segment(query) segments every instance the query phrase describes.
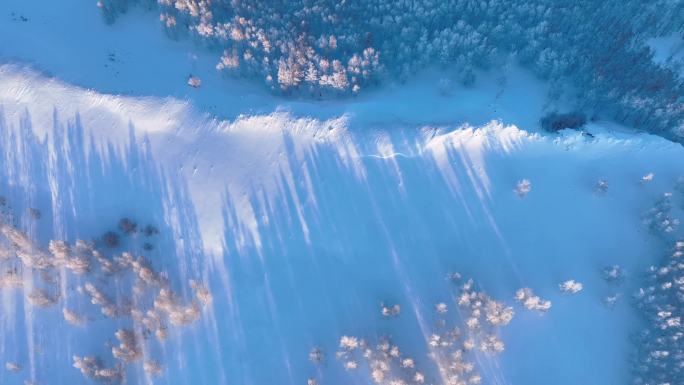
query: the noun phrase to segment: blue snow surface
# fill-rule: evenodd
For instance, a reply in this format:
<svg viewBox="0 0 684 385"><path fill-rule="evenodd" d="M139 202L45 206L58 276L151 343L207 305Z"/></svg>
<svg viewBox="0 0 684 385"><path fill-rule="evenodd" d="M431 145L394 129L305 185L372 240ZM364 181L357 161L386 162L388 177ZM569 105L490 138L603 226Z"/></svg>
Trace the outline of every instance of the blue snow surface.
<svg viewBox="0 0 684 385"><path fill-rule="evenodd" d="M474 366L461 378L481 384L631 384L633 361L639 347L635 336L645 323L632 300L648 267L658 263L681 233L674 220L664 236L648 212L669 192L671 218L682 217L684 191L676 185L684 173L684 150L681 145L608 122L590 122L583 132L566 130L552 136L538 129L548 86L515 64L482 75L473 89L457 88L449 95L439 94L440 71L427 71L403 84L389 85L348 100L323 101L291 100L275 96L248 80L224 79L214 70L215 58L190 42L169 40L155 24L154 14L135 9L114 25L104 25L96 7L83 0L42 1L4 0L0 3L0 264L4 280L0 282L0 384L107 384L106 373L76 369L74 357L98 357L98 367L122 371L121 377L110 381L132 384L336 384L452 384L445 374L457 350ZM73 246L78 238L92 243L102 259L112 262L124 252L145 256L157 279L142 283L136 266L108 273L89 248L92 265L87 273L63 266L47 269L27 266L39 256L51 258L50 240L62 240ZM165 340L133 313L150 309L169 318L158 303L160 286L175 291L181 311L196 298L190 280L207 287L212 299L196 297L197 315L188 322L165 322ZM508 325L470 329L466 324L472 307L457 305L463 288L472 278L475 290L515 311ZM393 365L380 382L373 379L374 362L385 337L401 351L382 362ZM529 310L514 298L521 287L552 303L547 311ZM96 286L118 309L116 316L106 318L87 284ZM430 343L452 326L462 333L454 346L434 346ZM502 352L483 351L484 329L505 344ZM558 285L573 278L583 287L577 294L562 293ZM127 235L116 226L124 216L138 223L137 231ZM121 244L111 249L102 242L106 231L117 231ZM365 341L359 349L340 346L343 335ZM611 281L603 269L618 264L623 278ZM134 331L133 346L114 335L119 329ZM113 352L129 349L137 356L129 361L114 358ZM203 79L199 90L186 85L190 72ZM400 305L398 314L382 315L382 306ZM477 345L472 350L461 346L471 337ZM517 188L526 179L532 189ZM150 224L159 234L143 232Z"/></svg>

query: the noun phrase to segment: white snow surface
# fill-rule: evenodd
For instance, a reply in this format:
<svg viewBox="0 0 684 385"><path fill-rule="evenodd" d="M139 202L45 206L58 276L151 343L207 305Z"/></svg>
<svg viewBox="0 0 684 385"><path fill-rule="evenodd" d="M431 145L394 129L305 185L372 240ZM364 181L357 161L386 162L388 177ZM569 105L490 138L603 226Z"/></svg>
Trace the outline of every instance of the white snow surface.
<svg viewBox="0 0 684 385"><path fill-rule="evenodd" d="M250 82L220 78L213 70L216 58L188 42L172 42L151 26L150 15L135 9L113 26L104 26L97 13L77 0L38 3L18 0L5 0L0 12L0 175L0 192L18 214L18 226L43 245L51 238L96 239L127 215L162 230L156 249L144 253L177 284L199 275L210 287L215 301L199 323L170 333L168 346L148 352L165 365L161 376L153 381L138 363L127 370L128 384L301 384L315 376L320 384L371 384L371 378L363 368L349 374L334 357L340 337L347 334L374 341L387 334L437 383L441 383L427 343L440 316L434 306L445 303L449 320L459 323L457 296L447 275L457 271L497 300L515 308L514 319L498 332L506 348L500 355L476 354L476 365L484 384L621 384L630 381L631 334L640 324L629 302L642 271L661 256L666 244L643 224L643 215L664 192L673 192L673 215L681 217L684 197L672 190L684 171L683 146L606 122L591 122L584 133L568 130L552 136L537 131L537 122L544 109L546 86L515 66L480 76L474 89L457 88L446 97L439 94L439 78L450 75L431 70L404 85L392 85L346 102L291 101L269 95ZM23 370L0 372L1 384L89 383L72 365L71 355L107 355L117 323L98 319L89 307L82 309L90 318L84 327L67 325L60 308L39 309L24 303L23 293L3 290L0 318L0 361L15 363ZM513 297L522 286L554 304L545 314L526 311ZM64 300L77 305L81 278L66 276ZM582 291L573 296L563 295L557 285L570 277L582 283ZM604 281L603 268L618 264L627 277L618 283ZM306 359L314 345L325 351L326 363L318 367ZM380 303L400 305L398 317L381 317ZM522 198L515 193L517 182L526 179L534 187ZM189 72L203 80L200 89L186 86ZM42 220L30 219L27 208L41 209ZM8 22L10 10L30 20ZM604 297L620 298L612 309L603 305ZM607 191L596 192L597 181L606 180ZM644 174L658 176L642 184ZM114 51L116 62L106 59Z"/></svg>
<svg viewBox="0 0 684 385"><path fill-rule="evenodd" d="M601 268L616 263L635 276L657 257L663 245L641 224L641 216L662 192L671 191L682 170L684 152L681 146L658 137L615 130L609 123L590 124L591 137L574 131L551 136L526 131L511 123L495 120L480 126L357 125L351 115L322 120L283 112L221 120L195 110L190 103L173 99L114 96L74 87L17 65L0 66L3 148L22 149L4 153L4 193L19 207L36 207L54 216L48 231L70 239L98 237L124 215L156 220L172 231L178 263L192 267L209 281L215 294L214 309L206 321L166 353L166 361L181 360L160 379L169 383L192 383L201 372L202 383L302 383L308 374L307 351L313 346L324 346L331 360L320 376L332 383L346 383L346 375L331 356L338 336L354 333L367 337L390 334L421 360L429 360L420 341L431 328L435 305L451 297L446 275L453 270L472 278L492 296L513 306L515 289L528 286L555 305L544 317L519 310L511 325L501 331L506 350L496 358L485 355L479 363L484 383L606 383L626 381L629 375L630 334L636 327L635 315L626 300L609 310L600 301L617 290L629 298L630 284L615 288L603 281ZM82 381L69 364L69 345L45 348L52 365L63 365L63 380ZM556 283L569 275L584 282L584 290L575 297L561 296ZM384 301L400 304L406 311L391 321L378 318L378 304ZM523 177L535 186L522 200L513 190ZM593 191L599 178L611 183L605 195ZM175 265L153 251L152 258L160 266ZM37 365L33 374L38 380L51 372ZM641 183L642 176L652 172L659 176L647 184ZM20 328L7 318L4 331ZM130 374L133 384L145 378ZM41 315L31 321L41 325Z"/></svg>
<svg viewBox="0 0 684 385"><path fill-rule="evenodd" d="M684 76L684 68L681 67L684 65L684 39L681 35L674 34L670 35L652 38L646 42L653 52L653 60L657 63L663 65L673 64L674 65L678 65L680 76Z"/></svg>

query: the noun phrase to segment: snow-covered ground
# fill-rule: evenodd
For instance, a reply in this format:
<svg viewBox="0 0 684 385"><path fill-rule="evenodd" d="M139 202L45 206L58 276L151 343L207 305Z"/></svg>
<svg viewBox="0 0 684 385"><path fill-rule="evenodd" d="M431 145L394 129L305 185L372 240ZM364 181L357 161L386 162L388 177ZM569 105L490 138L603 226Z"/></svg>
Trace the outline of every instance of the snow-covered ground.
<svg viewBox="0 0 684 385"><path fill-rule="evenodd" d="M395 85L346 102L287 101L270 95L248 82L218 78L211 56L185 42L173 42L141 20L152 16L137 10L113 26L104 26L96 11L78 1L44 2L39 10L34 2L5 0L0 9L0 195L6 199L2 220L25 232L43 250L51 239L96 240L107 257L125 250L146 255L156 270L166 271L171 285L187 300L191 294L188 279L208 284L214 299L196 323L169 329L168 343L144 339L144 356L164 365L159 378L145 373L141 360L127 367L127 383L196 384L304 384L313 377L321 384L372 384L370 371L357 356L359 368L347 371L335 355L342 336L356 336L375 346L381 336L391 336L404 357L412 357L428 383L447 383L439 373L440 349L429 344L448 325L458 326L466 337L478 334L465 325L467 307L458 311L459 288L470 278L490 297L515 309L510 324L493 329L506 347L502 353L466 353L485 384L621 384L629 381L632 337L641 323L630 301L647 267L656 262L670 245L644 224L644 215L665 192L675 192L672 216L681 217L684 197L673 189L684 172L684 148L659 137L635 133L607 122L590 122L585 133L569 131L554 135L539 134L536 124L544 109L545 85L514 66L483 75L473 89L456 88L444 97L436 86L445 73L426 73L404 85ZM32 273L22 272L23 290L0 287L3 305L0 315L0 364L15 363L0 371L1 384L89 383L73 365L72 356L99 355L108 367L115 363L111 351L116 329L136 326L129 320L104 318L83 292L87 280L102 286L109 296L123 300L130 282L107 274L82 276L60 269L52 282L60 291L59 304L43 309L26 301L32 287L51 280ZM122 245L113 251L102 248L101 237L124 216L159 228L159 236L122 235ZM552 305L547 312L528 310L513 298L525 286ZM77 309L84 318L82 326L67 324L61 308ZM606 280L604 268L618 264L626 276L621 280ZM573 278L583 286L576 294L563 293L558 285ZM196 90L185 85L189 73L202 77L204 86ZM397 317L382 316L380 304L401 306ZM319 347L326 357L319 365L308 360L313 347ZM5 272L19 266L17 260L0 260ZM461 280L447 278L456 271Z"/></svg>
<svg viewBox="0 0 684 385"><path fill-rule="evenodd" d="M654 52L653 60L662 65L678 65L680 76L684 76L684 68L681 67L684 65L684 38L675 34L667 36L653 38L648 41L648 45Z"/></svg>

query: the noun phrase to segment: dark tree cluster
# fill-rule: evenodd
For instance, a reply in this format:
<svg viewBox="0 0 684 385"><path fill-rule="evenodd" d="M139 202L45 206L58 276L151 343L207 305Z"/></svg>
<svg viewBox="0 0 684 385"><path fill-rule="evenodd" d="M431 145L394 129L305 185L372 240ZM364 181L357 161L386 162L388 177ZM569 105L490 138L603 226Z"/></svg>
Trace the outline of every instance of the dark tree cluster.
<svg viewBox="0 0 684 385"><path fill-rule="evenodd" d="M138 233L138 224L133 219L126 217L119 219L118 226L120 233L126 236L132 236ZM114 231L107 231L101 238L102 243L107 247L114 249L119 247L121 243L121 238L119 233ZM154 226L149 224L144 226L140 232L147 238L155 236L159 234L159 230ZM153 244L149 242L143 242L143 249L147 251L153 250L154 248Z"/></svg>
<svg viewBox="0 0 684 385"><path fill-rule="evenodd" d="M584 114L576 112L566 113L556 113L554 112L543 117L540 122L543 129L548 131L555 132L564 129L577 129L585 125L587 120Z"/></svg>
<svg viewBox="0 0 684 385"><path fill-rule="evenodd" d="M124 234L129 235L134 234L137 230L137 223L128 218L122 218L119 222L119 228Z"/></svg>

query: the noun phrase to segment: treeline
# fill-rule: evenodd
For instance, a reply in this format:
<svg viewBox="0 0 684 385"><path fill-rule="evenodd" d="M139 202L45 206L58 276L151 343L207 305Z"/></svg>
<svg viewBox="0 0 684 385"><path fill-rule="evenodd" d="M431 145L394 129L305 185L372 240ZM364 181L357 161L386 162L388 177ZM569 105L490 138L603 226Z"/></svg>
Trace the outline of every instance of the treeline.
<svg viewBox="0 0 684 385"><path fill-rule="evenodd" d="M134 3L158 8L162 25L172 38L189 37L221 54L216 68L230 75L262 79L273 91L318 97L353 94L387 79L404 80L422 68L437 65L453 71L466 86L475 82L475 70L489 68L510 55L553 85L551 97L565 96L577 101L577 108L592 116L596 114L663 135L684 134L684 84L673 70L653 63L651 52L644 43L646 38L673 33L684 33L684 2L661 0L650 1L590 0L563 2L552 0L505 1L501 0L371 0L367 1L311 0L157 0L100 0L98 4L109 23Z"/></svg>

